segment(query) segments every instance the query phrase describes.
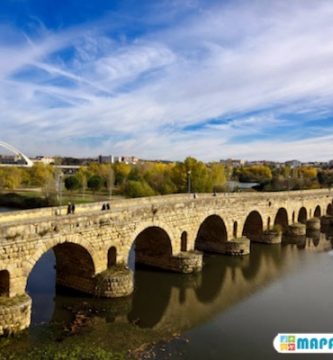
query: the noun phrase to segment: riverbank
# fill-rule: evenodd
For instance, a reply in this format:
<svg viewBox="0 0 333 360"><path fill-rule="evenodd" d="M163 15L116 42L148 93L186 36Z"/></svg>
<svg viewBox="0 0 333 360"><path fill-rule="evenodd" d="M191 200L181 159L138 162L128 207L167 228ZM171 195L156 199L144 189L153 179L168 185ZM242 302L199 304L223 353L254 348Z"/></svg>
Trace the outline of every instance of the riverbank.
<svg viewBox="0 0 333 360"><path fill-rule="evenodd" d="M13 192L6 192L0 193L0 207L3 207L16 210L21 209L21 210L30 209L40 208L59 205L58 201L54 196L50 197L46 197L39 191L17 191ZM105 201L109 200L108 195L104 194L74 194L70 193L64 195L61 200L62 205L65 205L69 202L73 202L76 204L83 204L95 202L100 201ZM111 198L118 198L122 198L119 196L114 196Z"/></svg>
<svg viewBox="0 0 333 360"><path fill-rule="evenodd" d="M18 209L26 209L39 208L43 207L52 206L51 202L47 199L36 195L27 194L11 193L0 193L0 206L2 207Z"/></svg>

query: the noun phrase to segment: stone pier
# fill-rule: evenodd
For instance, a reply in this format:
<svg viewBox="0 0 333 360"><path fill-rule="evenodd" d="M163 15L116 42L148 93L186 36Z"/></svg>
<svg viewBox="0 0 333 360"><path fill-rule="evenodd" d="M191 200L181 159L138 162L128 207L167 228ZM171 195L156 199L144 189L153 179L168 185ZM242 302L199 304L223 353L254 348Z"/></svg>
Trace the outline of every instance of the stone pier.
<svg viewBox="0 0 333 360"><path fill-rule="evenodd" d="M23 294L11 298L5 297L0 297L0 335L12 335L17 333L29 327L31 319L31 298L27 294Z"/></svg>
<svg viewBox="0 0 333 360"><path fill-rule="evenodd" d="M192 273L201 271L203 263L202 260L202 253L199 251L190 251L186 252L181 252L177 255L157 258L148 254L142 253L137 253L136 258L136 263L149 266L160 269L183 273Z"/></svg>
<svg viewBox="0 0 333 360"><path fill-rule="evenodd" d="M259 242L267 244L280 244L282 240L282 232L277 232L273 230L266 230L262 235L258 241Z"/></svg>
<svg viewBox="0 0 333 360"><path fill-rule="evenodd" d="M288 229L288 237L294 238L303 237L306 235L306 225L301 223L296 223L291 225L290 225Z"/></svg>
<svg viewBox="0 0 333 360"><path fill-rule="evenodd" d="M307 219L306 225L306 229L311 231L314 230L320 231L321 225L321 220L319 218L315 217L308 220Z"/></svg>
<svg viewBox="0 0 333 360"><path fill-rule="evenodd" d="M223 244L222 248L220 253L222 254L235 256L239 256L248 255L250 252L250 239L249 239L244 236L240 238L235 238L224 243Z"/></svg>
<svg viewBox="0 0 333 360"><path fill-rule="evenodd" d="M134 289L133 276L133 272L127 268L115 266L97 275L96 277L94 293L93 295L100 297L112 298L125 297L131 295Z"/></svg>

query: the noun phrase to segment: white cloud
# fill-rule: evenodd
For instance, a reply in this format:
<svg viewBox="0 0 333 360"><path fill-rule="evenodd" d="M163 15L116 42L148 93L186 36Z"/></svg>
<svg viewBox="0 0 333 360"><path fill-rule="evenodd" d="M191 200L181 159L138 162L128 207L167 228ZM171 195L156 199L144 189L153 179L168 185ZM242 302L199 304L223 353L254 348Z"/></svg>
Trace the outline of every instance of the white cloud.
<svg viewBox="0 0 333 360"><path fill-rule="evenodd" d="M280 159L298 158L303 159L329 159L333 149L331 144L332 124L327 119L327 137L323 138L321 130L311 136L302 129L311 118L315 119L333 114L332 102L333 98L333 4L328 1L303 1L249 2L241 1L222 6L205 7L196 1L188 5L199 10L184 19L161 30L128 40L121 41L106 35L105 20L100 28L95 22L93 30L86 26L56 34L44 32L39 40L20 42L15 46L0 42L0 84L1 138L30 153L50 153L84 155L103 153L133 154L147 158L181 159L191 154L207 160L229 157ZM209 119L225 119L221 124L203 124ZM294 133L298 121L300 135L296 141ZM31 71L25 76L18 76L19 72L27 69ZM243 144L237 139L246 135L248 139ZM192 131L185 131L184 127L192 127ZM285 119L289 112L290 122ZM299 140L303 133L306 138Z"/></svg>

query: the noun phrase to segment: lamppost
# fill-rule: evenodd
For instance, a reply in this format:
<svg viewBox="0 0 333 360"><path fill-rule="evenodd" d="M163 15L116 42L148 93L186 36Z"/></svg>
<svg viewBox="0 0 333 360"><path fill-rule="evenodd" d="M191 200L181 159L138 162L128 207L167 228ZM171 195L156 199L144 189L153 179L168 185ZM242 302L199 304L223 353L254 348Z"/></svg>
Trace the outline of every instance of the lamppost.
<svg viewBox="0 0 333 360"><path fill-rule="evenodd" d="M188 170L187 173L187 188L189 195L191 192L191 170Z"/></svg>

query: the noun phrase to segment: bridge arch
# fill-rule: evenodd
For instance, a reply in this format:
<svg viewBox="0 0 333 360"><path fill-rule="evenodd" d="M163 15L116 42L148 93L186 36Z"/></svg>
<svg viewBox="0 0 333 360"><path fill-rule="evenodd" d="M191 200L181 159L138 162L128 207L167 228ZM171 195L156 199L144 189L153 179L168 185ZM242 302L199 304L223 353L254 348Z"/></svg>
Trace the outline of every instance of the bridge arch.
<svg viewBox="0 0 333 360"><path fill-rule="evenodd" d="M86 293L94 294L96 288L94 259L88 249L77 243L65 241L59 243L51 244L38 252L35 256L36 261L32 261L25 265L26 274L22 280L22 289L20 293L24 291L30 295L32 299L31 319L35 323L49 321L52 316L54 305L52 300L57 292L57 285L63 287ZM41 301L48 304L42 314L40 311L40 305ZM44 294L41 299L40 293Z"/></svg>
<svg viewBox="0 0 333 360"><path fill-rule="evenodd" d="M248 214L244 223L242 235L247 237L252 241L260 240L260 238L263 232L263 222L261 214L256 210L253 210Z"/></svg>
<svg viewBox="0 0 333 360"><path fill-rule="evenodd" d="M188 233L185 231L183 231L181 235L181 250L182 252L186 252L187 251L188 243Z"/></svg>
<svg viewBox="0 0 333 360"><path fill-rule="evenodd" d="M305 224L307 219L307 211L305 207L301 207L298 213L298 222L301 223Z"/></svg>
<svg viewBox="0 0 333 360"><path fill-rule="evenodd" d="M213 214L205 218L201 224L198 231L195 242L195 248L203 251L207 250L212 249L222 243L227 241L228 239L227 229L224 220L219 215Z"/></svg>
<svg viewBox="0 0 333 360"><path fill-rule="evenodd" d="M236 221L234 221L233 226L233 237L236 238L237 238L238 234L238 222Z"/></svg>
<svg viewBox="0 0 333 360"><path fill-rule="evenodd" d="M317 205L314 212L314 217L320 217L321 215L321 209L320 205Z"/></svg>
<svg viewBox="0 0 333 360"><path fill-rule="evenodd" d="M33 163L28 157L13 146L9 144L2 141L0 141L0 147L4 148L10 151L19 156L24 160L26 164L24 165L27 167L32 167L33 165Z"/></svg>
<svg viewBox="0 0 333 360"><path fill-rule="evenodd" d="M0 273L0 297L8 297L10 292L10 275L8 270L1 270Z"/></svg>
<svg viewBox="0 0 333 360"><path fill-rule="evenodd" d="M57 281L59 273L59 279L67 270L67 274L75 276L83 276L88 278L92 278L97 273L105 269L104 267L105 263L101 268L98 258L89 242L82 240L74 239L69 242L66 238L59 240L52 240L38 247L38 249L23 265L23 275L25 278L24 290L26 288L29 276L39 259L50 250L53 250L56 258L57 274Z"/></svg>
<svg viewBox="0 0 333 360"><path fill-rule="evenodd" d="M282 208L279 208L276 214L274 222L274 225L278 225L283 229L281 230L286 231L288 228L289 223L288 218L288 213L286 209L281 207Z"/></svg>
<svg viewBox="0 0 333 360"><path fill-rule="evenodd" d="M294 225L295 221L295 215L296 217L295 213L296 214L294 210L292 213L292 222Z"/></svg>
<svg viewBox="0 0 333 360"><path fill-rule="evenodd" d="M271 226L271 218L272 217L268 216L267 221L267 229L269 230Z"/></svg>
<svg viewBox="0 0 333 360"><path fill-rule="evenodd" d="M115 246L111 246L108 251L107 258L107 263L108 269L117 263L117 250Z"/></svg>
<svg viewBox="0 0 333 360"><path fill-rule="evenodd" d="M135 257L135 263L138 263L161 268L169 262L171 257L173 253L172 248L172 243L169 235L166 230L158 226L152 225L144 229L137 235L132 244L132 248L130 252L128 262L131 261L130 257L134 255Z"/></svg>
<svg viewBox="0 0 333 360"><path fill-rule="evenodd" d="M329 215L333 215L333 207L331 203L330 202L327 206L326 210L326 214Z"/></svg>
<svg viewBox="0 0 333 360"><path fill-rule="evenodd" d="M131 244L131 248L134 248L137 237L144 231L149 228L159 228L165 232L169 239L171 244L172 254L172 255L179 252L180 250L180 245L181 231L178 235L175 228L173 228L166 223L159 221L155 221L153 222L143 222L137 225L134 232L132 233L130 237L132 242ZM174 239L178 239L178 243L177 240L175 243Z"/></svg>

